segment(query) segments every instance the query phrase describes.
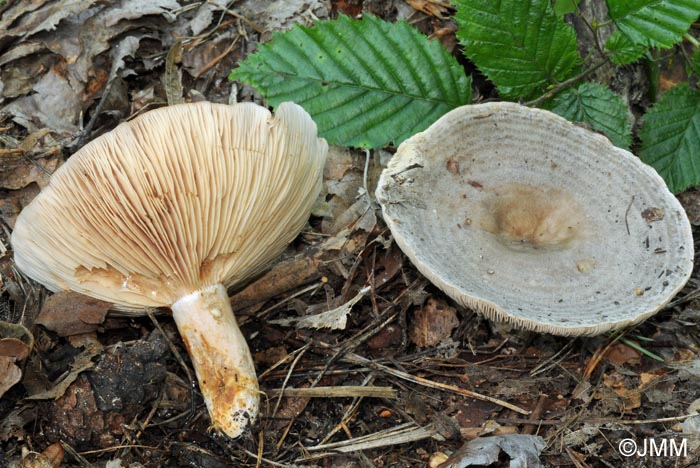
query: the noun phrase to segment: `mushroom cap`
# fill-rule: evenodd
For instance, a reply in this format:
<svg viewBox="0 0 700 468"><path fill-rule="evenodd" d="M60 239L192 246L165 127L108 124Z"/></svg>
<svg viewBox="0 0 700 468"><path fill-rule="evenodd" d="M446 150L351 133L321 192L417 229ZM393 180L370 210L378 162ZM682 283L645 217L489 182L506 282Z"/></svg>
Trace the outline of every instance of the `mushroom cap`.
<svg viewBox="0 0 700 468"><path fill-rule="evenodd" d="M327 149L326 141L317 137L316 125L302 108L293 103L281 103L274 118L266 108L250 103L224 105L205 102L160 108L146 113L93 140L71 157L52 177L49 185L20 213L11 239L18 268L53 291L69 289L113 303L124 310L169 306L179 298L200 289L217 284L234 285L261 271L301 231L319 191Z"/></svg>
<svg viewBox="0 0 700 468"><path fill-rule="evenodd" d="M561 335L592 335L638 323L658 311L684 286L693 268L693 243L689 221L677 199L670 193L661 177L634 155L611 144L604 136L585 130L548 111L502 102L459 107L445 115L425 131L405 141L382 173L376 194L396 242L422 273L457 302L492 319L527 329Z"/></svg>

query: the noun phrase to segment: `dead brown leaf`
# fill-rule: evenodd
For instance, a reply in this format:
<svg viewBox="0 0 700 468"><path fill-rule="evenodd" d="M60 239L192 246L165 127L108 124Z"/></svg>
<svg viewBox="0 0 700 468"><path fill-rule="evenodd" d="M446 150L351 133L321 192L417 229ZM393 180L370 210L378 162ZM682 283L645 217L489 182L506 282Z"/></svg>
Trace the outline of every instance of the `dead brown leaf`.
<svg viewBox="0 0 700 468"><path fill-rule="evenodd" d="M184 103L182 81L182 74L179 66L178 66L181 61L183 46L182 41L177 41L170 49L166 57L166 67L164 77L164 83L167 99L169 105Z"/></svg>
<svg viewBox="0 0 700 468"><path fill-rule="evenodd" d="M678 198L682 205L692 225L700 225L700 191L694 190L689 190L678 195Z"/></svg>
<svg viewBox="0 0 700 468"><path fill-rule="evenodd" d="M436 17L443 20L453 8L448 0L407 0L406 1L411 7L428 15Z"/></svg>
<svg viewBox="0 0 700 468"><path fill-rule="evenodd" d="M39 193L40 189L37 184L31 184L22 189L9 192L4 197L0 198L0 217L12 228L22 208L25 206Z"/></svg>
<svg viewBox="0 0 700 468"><path fill-rule="evenodd" d="M47 447L42 453L33 452L29 452L23 449L22 459L19 465L19 468L59 468L63 460L65 453L63 448L60 442L55 442Z"/></svg>
<svg viewBox="0 0 700 468"><path fill-rule="evenodd" d="M0 341L0 356L11 357L18 361L26 358L29 354L31 350L28 344L16 338L2 338Z"/></svg>
<svg viewBox="0 0 700 468"><path fill-rule="evenodd" d="M430 298L422 309L416 311L409 334L411 341L415 344L420 347L436 346L451 336L452 330L459 325L459 321L457 317L456 309L439 300Z"/></svg>
<svg viewBox="0 0 700 468"><path fill-rule="evenodd" d="M641 407L641 391L637 388L628 388L627 385L628 379L614 370L613 372L607 373L603 376L603 384L614 392L618 396L622 399L625 411L629 411Z"/></svg>
<svg viewBox="0 0 700 468"><path fill-rule="evenodd" d="M398 247L394 244L392 244L386 253L382 260L382 264L383 268L375 275L374 284L375 289L380 287L390 282L398 273L400 271L403 264L403 256Z"/></svg>
<svg viewBox="0 0 700 468"><path fill-rule="evenodd" d="M628 363L634 365L639 364L641 357L641 353L638 351L623 343L615 343L606 350L605 357L612 362L619 365L623 365Z"/></svg>
<svg viewBox="0 0 700 468"><path fill-rule="evenodd" d="M12 357L4 356L0 356L0 397L4 394L13 386L21 380L22 372L20 368L15 364L16 360Z"/></svg>
<svg viewBox="0 0 700 468"><path fill-rule="evenodd" d="M17 363L27 358L32 348L34 340L30 332L22 325L4 322L0 322L0 397L22 379L22 371Z"/></svg>
<svg viewBox="0 0 700 468"><path fill-rule="evenodd" d="M48 184L51 175L58 167L61 162L61 151L57 150L38 155L34 155L29 151L20 149L19 151L10 153L0 154L2 161L2 165L0 165L0 188L11 190L18 190L26 187L35 182L41 189ZM28 140L33 136L31 135L26 139Z"/></svg>
<svg viewBox="0 0 700 468"><path fill-rule="evenodd" d="M47 299L37 319L37 323L62 336L68 336L95 331L103 322L112 304L73 292L58 292Z"/></svg>
<svg viewBox="0 0 700 468"><path fill-rule="evenodd" d="M36 0L29 2L18 2L5 12L0 20L0 45L18 37L24 38L29 37L39 32L54 29L58 23L67 18L78 15L92 6L98 0L64 0L56 2L45 0Z"/></svg>
<svg viewBox="0 0 700 468"><path fill-rule="evenodd" d="M56 383L49 390L36 394L30 395L27 400L57 399L63 397L66 391L69 387L80 375L84 371L96 367L92 359L100 353L102 349L102 345L96 344L87 348L80 354L76 356L70 367L71 371L62 379ZM89 391L92 395L92 390Z"/></svg>

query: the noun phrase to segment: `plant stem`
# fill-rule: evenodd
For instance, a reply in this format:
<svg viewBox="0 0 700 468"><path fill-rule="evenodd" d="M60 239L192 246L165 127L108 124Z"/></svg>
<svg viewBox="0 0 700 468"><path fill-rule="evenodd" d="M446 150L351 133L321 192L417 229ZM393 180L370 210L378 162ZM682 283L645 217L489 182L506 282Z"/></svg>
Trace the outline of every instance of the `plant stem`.
<svg viewBox="0 0 700 468"><path fill-rule="evenodd" d="M543 102L553 97L562 91L571 87L605 64L607 61L601 61L587 69L581 73L557 85L538 98L524 104L528 106L537 106Z"/></svg>
<svg viewBox="0 0 700 468"><path fill-rule="evenodd" d="M689 33L686 32L683 36L686 40L692 44L695 48L700 48L700 41L699 41Z"/></svg>

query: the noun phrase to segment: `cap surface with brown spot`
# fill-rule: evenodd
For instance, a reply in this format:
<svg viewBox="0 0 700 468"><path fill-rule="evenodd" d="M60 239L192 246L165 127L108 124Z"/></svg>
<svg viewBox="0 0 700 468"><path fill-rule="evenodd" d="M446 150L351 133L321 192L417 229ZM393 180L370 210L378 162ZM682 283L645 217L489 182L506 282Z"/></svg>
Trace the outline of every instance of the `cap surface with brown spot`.
<svg viewBox="0 0 700 468"><path fill-rule="evenodd" d="M520 327L562 335L591 335L637 323L662 308L688 280L693 266L693 245L690 226L684 211L657 173L630 153L612 145L604 136L585 130L552 113L511 103L491 103L460 107L446 114L428 129L403 142L380 178L377 194L386 221L401 248L424 275L462 305L473 308L492 319L509 322Z"/></svg>

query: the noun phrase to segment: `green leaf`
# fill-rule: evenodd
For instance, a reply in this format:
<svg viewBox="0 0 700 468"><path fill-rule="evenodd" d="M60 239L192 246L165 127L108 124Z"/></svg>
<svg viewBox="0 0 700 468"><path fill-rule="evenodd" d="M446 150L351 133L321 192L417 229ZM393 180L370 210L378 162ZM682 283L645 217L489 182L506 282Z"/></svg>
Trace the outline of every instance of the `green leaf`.
<svg viewBox="0 0 700 468"><path fill-rule="evenodd" d="M553 3L554 10L558 17L562 17L566 14L573 13L578 10L578 4L580 0L555 0Z"/></svg>
<svg viewBox="0 0 700 468"><path fill-rule="evenodd" d="M393 141L397 145L405 139L426 128L448 110L471 102L471 79L465 75L463 69L438 41L430 40L405 22L387 23L371 15L364 15L361 22L342 15L336 20L317 21L313 28L298 25L288 32L274 34L272 39L232 71L229 78L244 81L256 87L274 107L285 101L294 101L306 109L318 125L319 133L332 144L370 148L382 147Z"/></svg>
<svg viewBox="0 0 700 468"><path fill-rule="evenodd" d="M625 65L634 62L642 57L648 48L645 44L634 44L629 38L618 30L612 33L606 42L605 47L610 53L610 58L612 62L618 65Z"/></svg>
<svg viewBox="0 0 700 468"><path fill-rule="evenodd" d="M557 17L548 0L458 0L454 2L457 9L456 18L459 28L457 36L465 47L465 53L496 86L502 98L513 100L531 98L542 94L548 86L561 82L576 75L580 69L581 59L577 51L576 37L573 29Z"/></svg>
<svg viewBox="0 0 700 468"><path fill-rule="evenodd" d="M588 124L594 129L604 133L618 147L628 149L631 143L631 125L628 106L619 96L603 85L596 83L586 82L573 89L568 89L557 96L553 101L550 110L573 122L582 122Z"/></svg>
<svg viewBox="0 0 700 468"><path fill-rule="evenodd" d="M666 182L670 190L675 193L700 184L700 92L690 89L689 84L685 83L673 88L662 95L660 100L645 114L643 124L640 131L641 145L639 155L642 160L656 169Z"/></svg>
<svg viewBox="0 0 700 468"><path fill-rule="evenodd" d="M689 59L686 67L686 71L689 76L700 77L700 49L694 49Z"/></svg>
<svg viewBox="0 0 700 468"><path fill-rule="evenodd" d="M619 30L635 44L642 44L654 47L669 48L681 40L682 36L697 19L700 14L700 0L607 0L610 18L615 22Z"/></svg>

